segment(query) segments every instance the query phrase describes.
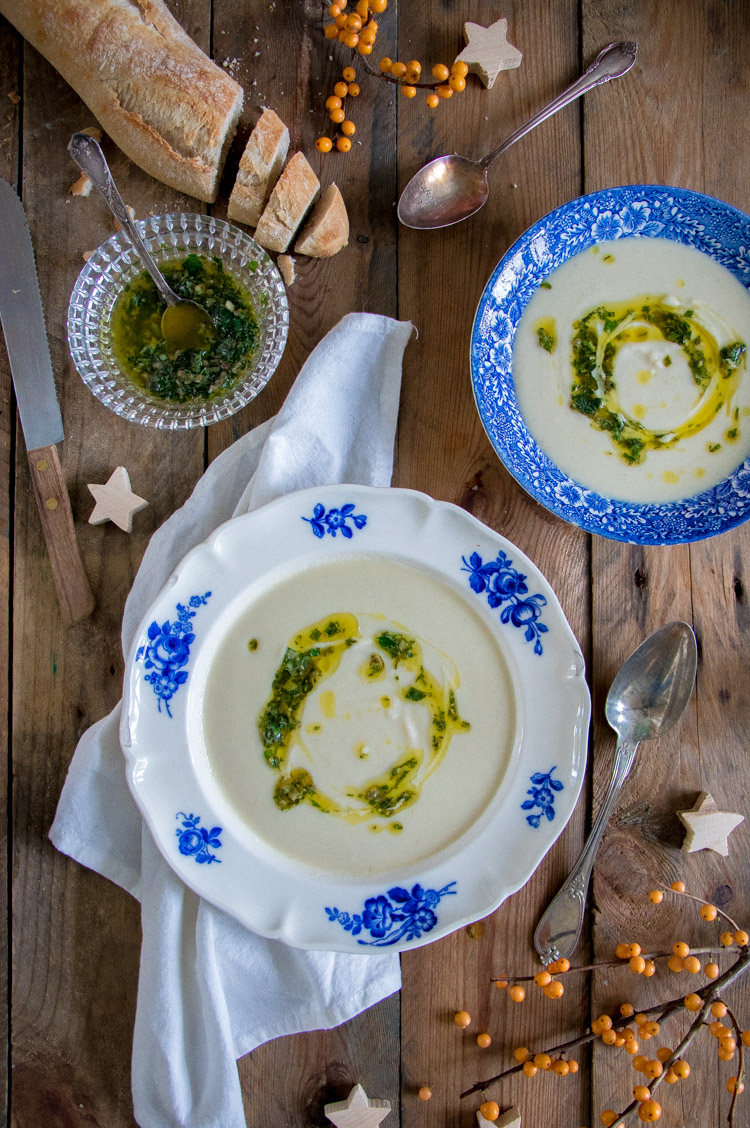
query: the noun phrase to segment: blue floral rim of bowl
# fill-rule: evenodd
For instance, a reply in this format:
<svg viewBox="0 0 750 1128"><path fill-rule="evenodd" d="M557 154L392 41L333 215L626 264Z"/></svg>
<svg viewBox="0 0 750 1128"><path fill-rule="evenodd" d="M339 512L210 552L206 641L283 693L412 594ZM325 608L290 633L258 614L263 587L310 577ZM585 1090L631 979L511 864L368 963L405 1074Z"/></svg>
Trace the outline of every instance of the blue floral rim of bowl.
<svg viewBox="0 0 750 1128"><path fill-rule="evenodd" d="M632 185L603 190L568 202L533 224L508 250L488 280L477 309L471 336L470 359L473 389L479 415L492 446L512 476L534 499L559 517L586 530L615 540L646 545L678 544L703 539L733 528L750 517L750 457L740 464L730 476L707 491L678 501L660 504L638 504L607 497L585 487L566 475L537 444L527 427L516 398L512 370L513 343L520 319L533 294L548 274L577 253L601 241L637 237L660 237L697 248L728 269L745 287L750 287L750 216L713 197L684 189L657 185Z"/></svg>

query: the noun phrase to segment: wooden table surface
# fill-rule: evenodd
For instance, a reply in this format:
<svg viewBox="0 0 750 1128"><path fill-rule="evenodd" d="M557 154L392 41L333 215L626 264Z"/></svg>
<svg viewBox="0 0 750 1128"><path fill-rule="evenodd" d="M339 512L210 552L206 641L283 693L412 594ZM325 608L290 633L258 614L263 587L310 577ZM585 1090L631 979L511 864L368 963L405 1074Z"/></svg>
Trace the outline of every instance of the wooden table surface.
<svg viewBox="0 0 750 1128"><path fill-rule="evenodd" d="M697 690L678 729L641 752L599 853L581 961L609 959L618 939L644 938L652 948L669 947L676 936L706 942L716 931L684 907L654 909L645 895L654 884L683 877L690 889L750 921L750 820L733 834L731 856L681 854L682 829L675 815L705 788L727 809L748 812L749 606L745 573L750 525L694 545L650 549L612 542L568 526L531 501L505 471L489 445L475 410L468 371L468 342L476 304L490 271L513 241L537 218L581 193L632 182L673 184L709 193L747 210L750 139L750 5L744 0L510 0L504 7L481 0L390 0L374 55L450 62L462 44L462 22L509 18L509 39L524 52L521 68L501 75L490 92L472 78L464 95L433 112L365 75L354 113L358 133L350 155L318 156L313 140L329 126L323 104L351 53L324 40L317 0L174 0L169 4L190 35L222 64L228 61L248 94L231 166L263 104L274 106L325 181L338 180L350 210L351 240L331 261L298 260L299 277L290 292L291 331L283 362L269 386L246 411L205 431L164 435L127 423L99 404L76 376L65 342L65 309L84 254L108 237L113 225L102 201L67 196L76 173L65 149L70 133L93 122L90 113L49 64L0 21L0 174L19 187L30 220L66 437L60 449L86 567L98 602L94 617L66 631L61 624L3 349L1 353L4 625L0 643L8 705L0 710L9 755L0 766L7 783L7 895L13 916L11 1122L18 1128L123 1128L133 1124L129 1073L140 943L138 904L120 889L55 852L46 837L76 741L120 697L123 668L119 637L124 602L151 533L186 499L211 458L278 409L311 347L349 310L366 310L414 321L420 337L406 348L394 482L461 505L528 553L554 587L586 657L593 698L592 755L583 795L570 824L529 883L487 920L479 939L463 931L402 957L403 990L340 1028L276 1040L239 1062L249 1126L322 1126L324 1102L342 1098L356 1081L394 1107L385 1125L470 1127L479 1099L459 1100L461 1090L508 1065L513 1046L543 1047L573 1036L602 1009L630 999L639 1006L688 990L687 976L634 980L628 971L569 977L565 998L553 1003L536 992L520 1008L489 984L493 971L534 971L533 923L575 858L608 780L615 742L602 717L606 689L622 661L647 634L672 618L693 623L701 650ZM396 225L398 191L425 160L448 150L478 155L566 86L604 45L618 38L640 42L634 71L560 113L513 148L493 170L491 199L477 218L446 231L419 234ZM598 1124L602 1107L624 1108L636 1076L623 1055L599 1044L575 1077L516 1078L489 1093L503 1106L517 1102L526 1128L571 1128ZM710 1128L726 1123L728 1072L705 1036L691 1050L692 1080L661 1090L665 1124ZM149 500L129 537L113 526L86 524L93 504L85 483L105 481L119 463L129 468L134 490ZM108 144L115 176L136 213L205 209L142 173ZM750 993L738 986L731 996L750 1027ZM450 1019L460 1007L475 1018L465 1034ZM473 1035L483 1029L494 1036L491 1049L479 1051ZM424 1082L435 1088L429 1105L415 1095ZM735 1124L750 1125L747 1104ZM225 215L226 192L212 211Z"/></svg>

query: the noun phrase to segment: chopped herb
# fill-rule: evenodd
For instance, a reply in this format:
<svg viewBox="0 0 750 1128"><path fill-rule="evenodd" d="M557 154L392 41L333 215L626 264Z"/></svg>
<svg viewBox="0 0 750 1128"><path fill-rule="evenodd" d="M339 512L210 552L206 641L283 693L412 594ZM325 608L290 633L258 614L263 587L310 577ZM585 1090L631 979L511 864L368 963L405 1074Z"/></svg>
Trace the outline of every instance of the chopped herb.
<svg viewBox="0 0 750 1128"><path fill-rule="evenodd" d="M670 355L666 355L663 360L664 367L668 367L672 365L672 359Z"/></svg>
<svg viewBox="0 0 750 1128"><path fill-rule="evenodd" d="M726 433L726 438L730 440L736 439L738 435L738 428L730 428Z"/></svg>
<svg viewBox="0 0 750 1128"><path fill-rule="evenodd" d="M739 366L746 351L747 347L743 342L738 341L730 345L723 347L720 351L720 369L724 377L728 377Z"/></svg>
<svg viewBox="0 0 750 1128"><path fill-rule="evenodd" d="M375 677L380 675L385 669L385 664L382 658L378 654L372 653L369 658L366 672L368 677Z"/></svg>
<svg viewBox="0 0 750 1128"><path fill-rule="evenodd" d="M404 693L404 699L417 702L422 700L426 697L426 693L414 686L410 686Z"/></svg>
<svg viewBox="0 0 750 1128"><path fill-rule="evenodd" d="M541 347L547 352L552 353L556 343L554 335L545 329L540 327L537 331L538 340Z"/></svg>
<svg viewBox="0 0 750 1128"><path fill-rule="evenodd" d="M258 650L258 640L255 638L253 638L248 641L248 650L252 652Z"/></svg>
<svg viewBox="0 0 750 1128"><path fill-rule="evenodd" d="M410 639L403 635L385 631L377 636L374 641L383 650L387 653L392 660L396 668L401 661L415 658L415 641Z"/></svg>
<svg viewBox="0 0 750 1128"><path fill-rule="evenodd" d="M309 631L309 637L314 641L318 641L321 636L321 631L316 627Z"/></svg>
<svg viewBox="0 0 750 1128"><path fill-rule="evenodd" d="M709 443L707 448L709 452L714 453L719 452L722 448L720 443Z"/></svg>
<svg viewBox="0 0 750 1128"><path fill-rule="evenodd" d="M549 282L545 281L544 281L540 283L540 288L547 290L552 290L552 286Z"/></svg>
<svg viewBox="0 0 750 1128"><path fill-rule="evenodd" d="M287 777L283 776L278 780L274 789L274 801L280 810L288 810L296 806L311 794L314 790L313 779L305 769L294 769Z"/></svg>
<svg viewBox="0 0 750 1128"><path fill-rule="evenodd" d="M332 620L328 622L325 628L325 633L327 637L331 638L337 634L341 632L341 626L336 620Z"/></svg>

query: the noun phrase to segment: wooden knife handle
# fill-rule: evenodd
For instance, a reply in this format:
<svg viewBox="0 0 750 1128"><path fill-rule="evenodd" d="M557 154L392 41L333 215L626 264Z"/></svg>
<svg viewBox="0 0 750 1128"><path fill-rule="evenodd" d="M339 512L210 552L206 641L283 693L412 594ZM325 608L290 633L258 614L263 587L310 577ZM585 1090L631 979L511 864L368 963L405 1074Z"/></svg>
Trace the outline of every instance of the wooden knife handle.
<svg viewBox="0 0 750 1128"><path fill-rule="evenodd" d="M31 474L61 612L66 627L91 614L96 604L83 566L76 537L71 505L55 445L28 451Z"/></svg>

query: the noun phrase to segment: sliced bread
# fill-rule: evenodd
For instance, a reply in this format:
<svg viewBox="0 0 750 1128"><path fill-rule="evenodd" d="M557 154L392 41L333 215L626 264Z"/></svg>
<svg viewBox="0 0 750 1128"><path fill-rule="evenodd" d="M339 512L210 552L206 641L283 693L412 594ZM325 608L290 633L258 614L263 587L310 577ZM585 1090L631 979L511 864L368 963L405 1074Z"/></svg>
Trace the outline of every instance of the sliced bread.
<svg viewBox="0 0 750 1128"><path fill-rule="evenodd" d="M345 204L337 185L333 183L325 189L312 214L302 230L294 248L295 252L312 257L328 257L334 255L348 244L349 222Z"/></svg>
<svg viewBox="0 0 750 1128"><path fill-rule="evenodd" d="M251 133L240 162L237 176L228 205L228 218L252 227L256 227L286 159L289 146L289 131L273 109L266 108Z"/></svg>
<svg viewBox="0 0 750 1128"><path fill-rule="evenodd" d="M297 151L291 158L272 191L268 203L259 220L254 237L266 249L277 252L285 252L320 189L319 181L303 154Z"/></svg>

